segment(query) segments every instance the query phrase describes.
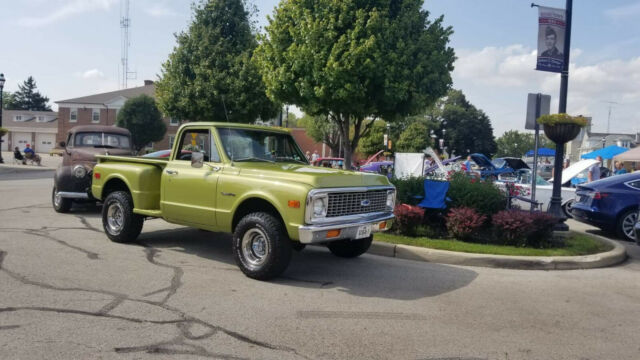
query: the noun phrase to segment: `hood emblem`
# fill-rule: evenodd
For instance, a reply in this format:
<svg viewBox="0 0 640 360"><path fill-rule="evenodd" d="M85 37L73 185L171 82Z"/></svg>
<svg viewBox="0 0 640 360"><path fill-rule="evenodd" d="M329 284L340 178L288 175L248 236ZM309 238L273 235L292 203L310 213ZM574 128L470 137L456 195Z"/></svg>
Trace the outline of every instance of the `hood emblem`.
<svg viewBox="0 0 640 360"><path fill-rule="evenodd" d="M371 201L369 199L365 199L360 202L361 207L362 206L365 207L370 205Z"/></svg>

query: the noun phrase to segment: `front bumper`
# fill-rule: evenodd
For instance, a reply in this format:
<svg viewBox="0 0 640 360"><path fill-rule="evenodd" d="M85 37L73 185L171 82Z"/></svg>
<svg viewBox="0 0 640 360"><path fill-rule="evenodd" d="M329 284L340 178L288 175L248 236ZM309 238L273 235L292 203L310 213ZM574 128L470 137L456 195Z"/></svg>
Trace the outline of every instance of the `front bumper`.
<svg viewBox="0 0 640 360"><path fill-rule="evenodd" d="M345 222L340 222L331 224L305 225L299 227L299 239L301 243L306 244L329 242L344 239L355 239L357 231L361 226L370 225L372 233L388 230L391 226L391 222L394 218L393 213L390 213L370 218ZM327 238L327 233L332 230L341 230L338 236ZM382 223L384 223L384 228L380 228Z"/></svg>

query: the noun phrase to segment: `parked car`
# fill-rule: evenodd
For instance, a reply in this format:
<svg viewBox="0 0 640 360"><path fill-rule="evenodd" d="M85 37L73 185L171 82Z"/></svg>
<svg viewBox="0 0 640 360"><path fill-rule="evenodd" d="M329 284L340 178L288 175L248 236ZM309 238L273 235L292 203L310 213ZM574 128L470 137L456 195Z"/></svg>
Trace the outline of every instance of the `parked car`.
<svg viewBox="0 0 640 360"><path fill-rule="evenodd" d="M634 228L635 234L635 238L636 244L640 246L640 212L637 217L637 220Z"/></svg>
<svg viewBox="0 0 640 360"><path fill-rule="evenodd" d="M63 159L61 164L57 169L54 176L54 184L52 194L52 205L56 212L64 213L69 211L74 201L95 201L90 192L92 176L92 170L96 163L95 155L133 155L131 135L127 129L112 126L90 125L75 126L69 130L66 141L62 141L59 145L63 150Z"/></svg>
<svg viewBox="0 0 640 360"><path fill-rule="evenodd" d="M515 184L515 190L517 195L527 198L531 198L532 188L532 170L523 168L515 171L514 173L500 175L496 184L506 192L506 183L510 182ZM553 183L544 180L539 174L536 178L536 195L535 200L542 204L542 209L547 209L552 196ZM562 207L566 217L572 217L571 209L575 196L575 188L565 187L561 188ZM513 203L519 206L523 209L528 209L531 204L514 198Z"/></svg>
<svg viewBox="0 0 640 360"><path fill-rule="evenodd" d="M472 170L471 172L479 173L479 176L484 179L485 178L497 179L500 174L511 173L515 170L509 166L508 162L504 159L499 163L500 167L496 166L489 158L482 154L478 153L470 154L470 156L473 162L478 166L478 170Z"/></svg>
<svg viewBox="0 0 640 360"><path fill-rule="evenodd" d="M161 218L169 222L215 232L232 233L233 252L236 263L247 277L264 280L279 276L290 263L292 249L301 249L307 244L324 244L336 256L350 258L359 256L369 249L375 232L388 230L394 217L395 188L385 176L335 169L311 167L289 132L281 129L240 124L195 122L180 126L172 152L168 158L99 156L91 188L94 197L103 201L102 224L108 238L116 242L133 242L141 232L146 218ZM184 150L192 151L185 159L177 157Z"/></svg>
<svg viewBox="0 0 640 360"><path fill-rule="evenodd" d="M553 175L553 171L554 165L550 164L541 164L537 166L537 174L545 180L549 180Z"/></svg>
<svg viewBox="0 0 640 360"><path fill-rule="evenodd" d="M382 161L378 162L372 162L366 165L362 165L359 169L359 171L379 174L387 176L389 178L391 178L393 174L393 167L394 163L391 161Z"/></svg>
<svg viewBox="0 0 640 360"><path fill-rule="evenodd" d="M344 160L343 158L325 157L321 157L310 163L314 166L316 166L334 168L342 167Z"/></svg>
<svg viewBox="0 0 640 360"><path fill-rule="evenodd" d="M598 227L605 231L614 232L620 237L629 240L636 240L634 228L638 219L638 213L640 201L640 173L636 173L617 175L586 184L579 185L576 191L576 199L572 209L572 214L576 220Z"/></svg>

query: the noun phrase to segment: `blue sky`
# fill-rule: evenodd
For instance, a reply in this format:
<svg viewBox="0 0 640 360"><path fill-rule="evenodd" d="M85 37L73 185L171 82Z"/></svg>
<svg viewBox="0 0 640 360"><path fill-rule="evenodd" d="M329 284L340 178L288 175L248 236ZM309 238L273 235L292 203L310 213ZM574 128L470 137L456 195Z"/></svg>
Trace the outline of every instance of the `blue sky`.
<svg viewBox="0 0 640 360"><path fill-rule="evenodd" d="M120 65L120 0L23 0L0 2L0 30L3 35L0 54L0 70L7 78L6 90L15 91L18 84L30 75L34 76L41 91L53 101L118 89ZM451 44L459 58L453 75L455 87L463 90L471 102L489 115L498 135L509 129L523 129L527 92L542 92L553 96L552 112L556 111L559 86L559 75L534 71L537 27L537 10L530 7L531 0L434 0L424 2L432 17L444 15L445 24L454 28ZM572 46L568 106L569 112L593 116L594 130L605 131L609 101L618 102L612 107L611 131L640 131L640 9L640 0L574 1ZM137 79L129 81L129 86L141 85L144 79L154 79L175 43L173 33L186 29L191 17L191 1L175 0L131 0L131 31L130 68L137 72ZM263 27L278 0L253 0L259 11L256 19ZM554 7L564 7L565 1L545 0L538 4Z"/></svg>

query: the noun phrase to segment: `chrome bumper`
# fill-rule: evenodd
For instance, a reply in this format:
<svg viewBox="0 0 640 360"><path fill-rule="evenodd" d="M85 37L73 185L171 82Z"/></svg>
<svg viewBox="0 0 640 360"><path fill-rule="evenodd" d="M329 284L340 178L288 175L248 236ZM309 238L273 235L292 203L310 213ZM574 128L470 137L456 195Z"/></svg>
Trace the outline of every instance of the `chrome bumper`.
<svg viewBox="0 0 640 360"><path fill-rule="evenodd" d="M89 195L87 193L73 192L59 192L56 194L63 198L80 199L89 199Z"/></svg>
<svg viewBox="0 0 640 360"><path fill-rule="evenodd" d="M311 225L299 226L299 239L301 243L306 244L329 242L344 239L355 239L356 233L359 227L363 225L372 225L372 233L388 230L391 226L390 220L394 219L394 215L390 213L370 218L367 218L345 222L340 222L331 224ZM340 230L340 235L336 237L327 238L327 232L331 230ZM386 221L387 223L384 229L379 228L381 222Z"/></svg>

